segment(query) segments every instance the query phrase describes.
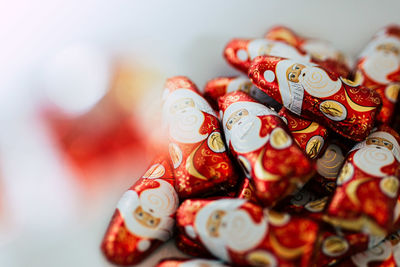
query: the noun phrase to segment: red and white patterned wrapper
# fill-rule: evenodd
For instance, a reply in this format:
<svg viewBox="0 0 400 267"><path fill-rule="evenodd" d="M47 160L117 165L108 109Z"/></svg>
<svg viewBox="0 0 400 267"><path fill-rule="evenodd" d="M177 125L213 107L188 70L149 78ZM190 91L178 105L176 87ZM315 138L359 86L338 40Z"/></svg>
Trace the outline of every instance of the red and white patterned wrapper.
<svg viewBox="0 0 400 267"><path fill-rule="evenodd" d="M249 70L249 77L255 85L284 106L292 112L306 119L315 121L333 130L344 137L357 141L362 141L367 137L373 126L375 121L375 117L381 106L381 100L378 93L370 89L359 86L354 87L348 80L341 78L333 73L325 70L318 65L280 58L267 56L262 56L256 58Z"/></svg>
<svg viewBox="0 0 400 267"><path fill-rule="evenodd" d="M377 33L366 47L360 54L356 67L355 82L378 92L382 99L382 109L377 118L380 122L388 124L391 120L394 113L395 107L400 89L400 25L392 25L384 28Z"/></svg>
<svg viewBox="0 0 400 267"><path fill-rule="evenodd" d="M323 219L334 225L351 230L360 231L379 236L384 236L392 229L394 217L394 212L399 192L400 158L399 135L387 126L380 126L376 131L370 134L366 140L357 144L348 154L337 180L337 188L327 211L328 215Z"/></svg>
<svg viewBox="0 0 400 267"><path fill-rule="evenodd" d="M376 246L365 251L357 254L334 266L345 267L393 267L400 266L400 236L398 232L396 232L387 237L385 241L380 243Z"/></svg>
<svg viewBox="0 0 400 267"><path fill-rule="evenodd" d="M223 119L222 122L227 144L244 171L247 177L252 178L256 188L256 196L264 206L272 206L277 202L301 187L314 174L314 166L311 161L293 140L284 122L276 112L257 102L243 92L233 92L221 98L219 104Z"/></svg>
<svg viewBox="0 0 400 267"><path fill-rule="evenodd" d="M229 265L227 265L220 261L216 260L204 259L199 258L197 259L165 259L160 262L155 266L158 267L229 267Z"/></svg>
<svg viewBox="0 0 400 267"><path fill-rule="evenodd" d="M281 108L281 104L278 103L262 91L257 88L250 80L247 76L237 76L235 77L219 77L208 81L204 89L204 96L215 110L218 110L218 99L228 93L238 91L242 91L250 95L254 99L263 104L276 110L278 110Z"/></svg>
<svg viewBox="0 0 400 267"><path fill-rule="evenodd" d="M335 73L340 76L347 78L349 76L351 68L351 62L350 58L346 56L343 52L337 49L330 43L326 41L318 39L309 38L305 38L297 34L292 30L284 26L279 25L272 28L266 33L265 38L269 40L281 41L293 46L306 52L311 55L312 61L320 65L326 69Z"/></svg>
<svg viewBox="0 0 400 267"><path fill-rule="evenodd" d="M118 203L115 211L102 242L101 247L104 254L110 262L121 265L128 265L137 264L145 258L155 249L170 238L173 233L175 212L179 204L178 196L174 188L174 180L171 165L170 167L169 159L165 154L156 158L143 176L131 187L124 194Z"/></svg>
<svg viewBox="0 0 400 267"><path fill-rule="evenodd" d="M316 159L323 150L326 139L328 135L328 131L326 127L312 121L304 119L294 114L287 109L283 107L279 112L279 114L285 121L293 137L296 142L311 159Z"/></svg>
<svg viewBox="0 0 400 267"><path fill-rule="evenodd" d="M227 199L211 200L198 199L184 201L177 212L177 224L179 233L183 234L202 245L214 256L226 262L239 266L310 266L314 247L316 242L319 228L318 224L308 219L297 217L284 213L279 213L262 208L243 199Z"/></svg>
<svg viewBox="0 0 400 267"><path fill-rule="evenodd" d="M186 77L179 76L168 79L165 85L163 111L164 120L168 129L169 139L168 149L173 165L175 178L176 182L175 186L180 198L185 198L197 196L201 196L224 190L231 191L236 184L237 177L235 173L222 138L219 122L215 113L212 108L208 103L199 93L195 84Z"/></svg>
<svg viewBox="0 0 400 267"><path fill-rule="evenodd" d="M252 60L254 60L257 56L266 55L287 58L293 59L294 60L305 61L309 62L311 59L310 55L301 50L300 50L293 46L279 41L267 40L263 38L258 39L234 39L229 42L226 46L224 52L225 58L229 64L238 70L243 72L247 74L248 70L251 65Z"/></svg>
<svg viewBox="0 0 400 267"><path fill-rule="evenodd" d="M239 187L236 197L241 199L245 199L253 203L258 204L260 203L256 197L256 191L255 187L254 182L253 180L246 177L244 177L239 185Z"/></svg>
<svg viewBox="0 0 400 267"><path fill-rule="evenodd" d="M331 265L341 260L349 257L373 247L380 243L384 239L378 237L370 236L366 234L362 233L357 233L349 231L341 231L333 229L329 229L327 230L321 231L319 240L320 244L317 249L316 256L315 266L326 266Z"/></svg>

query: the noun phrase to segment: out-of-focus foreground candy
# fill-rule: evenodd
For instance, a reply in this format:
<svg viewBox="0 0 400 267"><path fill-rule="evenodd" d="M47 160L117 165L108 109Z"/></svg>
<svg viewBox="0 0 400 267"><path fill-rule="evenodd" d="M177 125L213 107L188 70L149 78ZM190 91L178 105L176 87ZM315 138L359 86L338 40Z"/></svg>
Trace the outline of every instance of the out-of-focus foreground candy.
<svg viewBox="0 0 400 267"><path fill-rule="evenodd" d="M194 83L185 77L177 76L167 80L164 93L163 116L168 129L169 137L169 143L168 147L171 160L173 164L175 179L175 187L180 198L185 198L205 195L220 191L231 191L236 184L237 176L227 153L220 129L219 122L214 111L208 103L199 93L197 88Z"/></svg>
<svg viewBox="0 0 400 267"><path fill-rule="evenodd" d="M137 264L150 254L156 248L171 237L173 233L175 212L178 207L179 201L178 196L174 188L174 180L168 157L163 155L156 158L143 176L127 191L124 194L118 203L117 208L112 218L102 243L101 248L104 254L110 262L121 265L128 265Z"/></svg>
<svg viewBox="0 0 400 267"><path fill-rule="evenodd" d="M362 231L366 233L384 237L392 229L394 212L395 207L399 193L400 157L400 149L399 145L400 141L399 135L387 126L380 126L378 130L370 134L366 140L357 144L348 155L337 180L337 188L327 211L328 213L324 220L336 226L355 231Z"/></svg>
<svg viewBox="0 0 400 267"><path fill-rule="evenodd" d="M264 206L272 206L281 199L290 194L303 185L312 176L314 169L312 163L293 140L288 130L286 125L278 114L265 106L258 103L245 93L240 91L228 94L220 99L219 105L223 116L222 122L227 143L232 153L236 158L247 176L252 178L255 184L257 197Z"/></svg>
<svg viewBox="0 0 400 267"><path fill-rule="evenodd" d="M383 106L377 118L380 122L388 124L391 120L394 112L400 89L400 25L393 25L386 27L377 33L366 47L361 53L358 60L356 68L355 82L378 92L382 99Z"/></svg>
<svg viewBox="0 0 400 267"><path fill-rule="evenodd" d="M314 246L317 239L318 224L310 220L292 216L285 213L278 213L262 208L243 199L202 200L198 199L184 201L177 212L177 219L178 231L205 247L216 257L237 266L310 266Z"/></svg>
<svg viewBox="0 0 400 267"><path fill-rule="evenodd" d="M292 112L306 119L318 122L328 127L347 138L357 141L362 141L367 137L373 126L375 121L375 117L381 105L381 100L378 93L370 89L359 86L355 87L345 79L343 79L332 73L326 71L317 65L291 60L274 57L263 56L255 59L249 70L249 77L255 85L284 106Z"/></svg>
<svg viewBox="0 0 400 267"><path fill-rule="evenodd" d="M313 62L317 63L326 69L333 72L342 77L347 78L349 75L351 68L351 61L344 53L337 49L330 43L323 40L317 39L305 38L296 34L295 32L288 28L284 26L274 26L266 33L265 38L269 40L281 41L305 51L311 55Z"/></svg>

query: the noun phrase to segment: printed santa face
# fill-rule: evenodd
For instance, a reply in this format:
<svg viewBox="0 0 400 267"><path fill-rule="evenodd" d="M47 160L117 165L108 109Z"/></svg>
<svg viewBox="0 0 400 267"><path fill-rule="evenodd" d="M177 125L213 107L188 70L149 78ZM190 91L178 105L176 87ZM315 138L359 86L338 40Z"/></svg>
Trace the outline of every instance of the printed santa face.
<svg viewBox="0 0 400 267"><path fill-rule="evenodd" d="M228 267L230 266L224 264L221 262L216 260L202 259L166 259L162 261L155 267Z"/></svg>
<svg viewBox="0 0 400 267"><path fill-rule="evenodd" d="M118 264L135 264L142 260L161 244L169 239L173 235L174 219L174 215L179 203L178 196L173 186L174 182L172 171L166 156L156 157L153 163L144 175L127 191L124 194L118 203L117 208L111 221L102 243L102 249L106 257L112 262Z"/></svg>
<svg viewBox="0 0 400 267"><path fill-rule="evenodd" d="M279 213L263 209L242 199L220 199L218 200L189 200L182 203L177 213L177 222L179 233L187 236L192 240L205 247L216 257L230 263L241 266L309 266L312 248L316 239L317 224L309 220L289 216L289 214Z"/></svg>
<svg viewBox="0 0 400 267"><path fill-rule="evenodd" d="M390 27L387 27L377 33L361 54L360 54L356 69L355 82L372 89L378 92L382 99L383 106L377 117L377 120L385 124L389 124L393 116L400 88L400 36L392 31L395 30L400 31L400 26L394 26Z"/></svg>
<svg viewBox="0 0 400 267"><path fill-rule="evenodd" d="M270 40L262 39L234 39L229 42L225 48L224 55L229 64L237 69L246 73L251 64L251 61L258 56L265 55L275 56L279 57L288 58L301 61L309 62L311 58L308 54L303 51L299 50L295 47L282 42Z"/></svg>
<svg viewBox="0 0 400 267"><path fill-rule="evenodd" d="M220 130L219 122L212 108L207 102L199 93L196 86L186 77L177 76L167 80L164 93L163 115L169 134L169 142L168 147L170 156L174 169L174 173L176 180L175 187L180 198L184 198L198 196L215 193L218 189L219 191L228 190L235 186L236 178L232 164L227 154Z"/></svg>
<svg viewBox="0 0 400 267"><path fill-rule="evenodd" d="M393 213L399 193L399 174L400 170L399 153L399 135L387 126L381 126L364 141L356 145L349 153L338 177L337 182L338 186L328 209L328 216L326 220L335 225L352 230L362 231L369 234L384 236L393 227Z"/></svg>
<svg viewBox="0 0 400 267"><path fill-rule="evenodd" d="M312 57L312 61L322 66L326 69L335 73L338 75L346 78L349 75L351 67L351 60L344 53L337 49L330 43L323 40L306 38L300 36L290 29L284 26L275 26L268 31L265 36L266 39L271 40L281 41L286 43L299 49L306 51Z"/></svg>
<svg viewBox="0 0 400 267"><path fill-rule="evenodd" d="M290 111L306 119L318 122L344 136L350 139L358 141L364 140L372 128L375 120L375 116L381 104L379 94L369 89L361 87L356 87L346 80L341 78L330 72L326 71L318 65L268 56L263 56L255 59L249 70L249 77L256 86L265 92L277 101L281 103Z"/></svg>
<svg viewBox="0 0 400 267"><path fill-rule="evenodd" d="M223 117L222 121L227 144L242 167L246 175L254 180L257 197L263 205L270 206L291 193L308 180L313 171L313 165L307 157L295 143L288 132L285 124L281 118L273 111L263 105L256 102L249 96L242 92L234 92L220 98L220 108L223 113Z"/></svg>

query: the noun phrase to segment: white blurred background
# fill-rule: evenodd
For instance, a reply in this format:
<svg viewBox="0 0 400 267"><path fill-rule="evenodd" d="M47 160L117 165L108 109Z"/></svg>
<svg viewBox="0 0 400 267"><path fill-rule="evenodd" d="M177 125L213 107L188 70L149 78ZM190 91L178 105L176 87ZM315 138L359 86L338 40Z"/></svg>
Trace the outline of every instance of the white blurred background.
<svg viewBox="0 0 400 267"><path fill-rule="evenodd" d="M301 35L328 40L354 58L379 28L391 23L400 23L400 1L256 1L202 1L70 0L0 1L0 266L109 266L100 253L99 245L118 198L144 170L152 147L140 141L154 134L152 110L145 108L157 103L165 78L174 75L188 75L201 89L208 80L217 76L238 74L223 61L222 52L226 43L233 37L261 37L274 24L285 24ZM168 254L181 255L170 245L157 251L153 258L141 265L150 267L160 258Z"/></svg>

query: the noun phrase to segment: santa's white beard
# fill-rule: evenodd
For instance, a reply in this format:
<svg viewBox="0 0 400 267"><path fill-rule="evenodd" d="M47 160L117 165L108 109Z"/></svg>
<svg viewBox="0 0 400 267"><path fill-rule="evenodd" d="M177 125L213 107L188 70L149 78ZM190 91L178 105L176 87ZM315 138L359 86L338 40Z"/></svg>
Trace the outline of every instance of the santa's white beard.
<svg viewBox="0 0 400 267"><path fill-rule="evenodd" d="M167 182L157 179L160 183L160 187L155 189L148 189L142 192L139 199L137 192L129 190L124 194L118 203L117 207L124 219L125 224L129 231L137 236L156 239L164 241L168 240L172 235L173 231L174 221L169 215L175 212L178 206L178 197L172 186ZM138 206L141 206L143 210L160 219L159 225L155 228L146 227L139 223L134 216L134 212Z"/></svg>
<svg viewBox="0 0 400 267"><path fill-rule="evenodd" d="M381 168L390 164L394 162L395 159L392 152L385 147L378 146L372 145L366 145L358 150L354 155L353 161L356 166L362 170L367 173L375 176L382 177L388 175L381 171Z"/></svg>
<svg viewBox="0 0 400 267"><path fill-rule="evenodd" d="M251 216L244 210L238 209L239 210L232 211L225 215L222 219L221 225L219 229L220 237L231 250L238 252L242 252L247 251L255 247L262 241L265 236L267 229L267 222L263 219L259 224L255 224Z"/></svg>
<svg viewBox="0 0 400 267"><path fill-rule="evenodd" d="M200 134L199 131L204 121L204 114L199 110L195 108L187 107L176 112L176 114L171 114L169 120L169 133L172 138L177 141L183 143L195 143L203 140L207 138L207 134Z"/></svg>
<svg viewBox="0 0 400 267"><path fill-rule="evenodd" d="M372 79L377 82L385 84L390 83L390 80L387 79L387 76L398 69L400 66L400 60L395 54L377 50L376 49L373 53L367 56L363 64L363 67L367 75Z"/></svg>
<svg viewBox="0 0 400 267"><path fill-rule="evenodd" d="M340 78L336 81L332 81L328 74L322 69L317 67L312 67L308 66L303 69L299 77L299 81L307 92L311 95L317 97L327 97L332 95L339 91L342 85Z"/></svg>
<svg viewBox="0 0 400 267"><path fill-rule="evenodd" d="M140 195L140 200L142 208L147 212L151 214L156 217L161 217L168 216L172 214L176 211L179 202L177 194L175 190L172 185L160 179L156 179L160 183L160 187L144 190Z"/></svg>
<svg viewBox="0 0 400 267"><path fill-rule="evenodd" d="M260 135L260 130L262 125L260 120L257 116L249 115L243 118L238 122L234 125L230 131L231 143L235 151L241 153L245 153L257 150L261 147L268 141L269 135L262 137Z"/></svg>

